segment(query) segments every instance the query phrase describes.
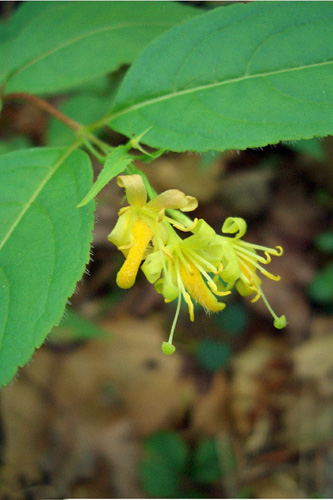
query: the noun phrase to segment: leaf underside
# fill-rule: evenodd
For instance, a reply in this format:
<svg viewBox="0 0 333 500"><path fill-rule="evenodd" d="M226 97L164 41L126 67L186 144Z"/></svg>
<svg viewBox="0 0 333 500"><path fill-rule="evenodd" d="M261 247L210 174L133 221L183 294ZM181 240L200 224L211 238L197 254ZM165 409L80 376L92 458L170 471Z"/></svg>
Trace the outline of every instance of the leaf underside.
<svg viewBox="0 0 333 500"><path fill-rule="evenodd" d="M60 321L68 298L74 291L76 283L82 276L86 264L89 260L90 244L92 237L94 202L81 209L76 209L76 205L91 186L92 182L92 170L89 156L77 150L66 156L66 149L40 148L14 152L0 157L0 183L1 187L0 206L0 219L2 223L0 227L0 386L7 383L15 374L18 368L26 363L32 355L35 348L41 345L52 326Z"/></svg>
<svg viewBox="0 0 333 500"><path fill-rule="evenodd" d="M329 2L254 2L217 8L210 12L173 28L149 45L129 70L121 86L110 115L109 125L125 135L138 134L151 127L143 142L153 147L181 151L189 150L201 152L209 150L241 149L263 146L281 141L327 135L333 133L333 4Z"/></svg>

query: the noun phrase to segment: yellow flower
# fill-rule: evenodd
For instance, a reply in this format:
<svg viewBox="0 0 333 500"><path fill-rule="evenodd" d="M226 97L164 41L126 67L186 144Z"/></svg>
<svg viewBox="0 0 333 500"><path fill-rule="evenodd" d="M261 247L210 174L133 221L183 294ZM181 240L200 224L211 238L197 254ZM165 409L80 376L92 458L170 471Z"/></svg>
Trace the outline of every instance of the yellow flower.
<svg viewBox="0 0 333 500"><path fill-rule="evenodd" d="M147 194L143 180L141 175L132 175L118 176L117 181L119 186L125 188L126 195L129 206L122 208L119 212L119 218L116 225L108 237L109 241L115 244L118 249L122 251L126 258L124 263L117 276L117 283L120 288L130 288L135 282L137 273L141 263L149 250L149 245L152 239L161 244L165 241L167 234L165 226L165 220L172 221L170 218L165 216L165 210L170 209L179 209L182 211L187 211L194 210L197 206L197 200L191 196L187 196L182 192L176 189L169 190L164 192L147 202ZM176 221L173 223L178 227Z"/></svg>
<svg viewBox="0 0 333 500"><path fill-rule="evenodd" d="M271 255L276 256L280 256L284 253L282 247L278 246L274 248L267 247L246 242L241 239L246 232L247 226L245 221L240 218L228 217L224 223L222 228L222 232L231 234L235 233L233 238L222 236L218 236L221 243L221 261L223 269L219 275L226 284L226 287L219 283L219 277L215 278L218 288L228 290L236 286L237 291L243 296L245 296L256 293L251 302L255 302L261 297L274 319L274 326L279 329L286 327L286 320L285 316L278 317L273 310L267 300L261 288L261 280L257 274L258 270L263 275L274 281L279 281L281 276L276 276L266 270L263 266L271 263ZM265 256L259 254L260 250Z"/></svg>
<svg viewBox="0 0 333 500"><path fill-rule="evenodd" d="M162 348L166 354L170 354L169 350L172 345L172 339L179 313L182 299L187 303L190 319L194 322L194 312L193 299L204 308L206 312L219 312L225 308L225 304L218 301L216 296L223 296L228 295L230 291L220 291L210 274L217 275L220 270L219 260L220 256L220 245L216 244L216 233L202 218L192 230L195 234L183 240L177 234L171 226L167 226L168 232L167 244L157 248L147 256L142 268L149 282L154 283L157 292L164 296L166 303L178 299L177 308L168 343L163 344Z"/></svg>

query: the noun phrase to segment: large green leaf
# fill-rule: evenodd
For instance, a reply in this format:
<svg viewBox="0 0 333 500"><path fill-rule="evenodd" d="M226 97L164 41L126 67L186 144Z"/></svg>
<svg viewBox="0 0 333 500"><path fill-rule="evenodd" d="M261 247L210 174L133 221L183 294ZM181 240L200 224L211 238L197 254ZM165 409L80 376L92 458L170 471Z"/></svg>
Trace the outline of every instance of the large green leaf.
<svg viewBox="0 0 333 500"><path fill-rule="evenodd" d="M112 71L122 64L133 62L143 48L159 35L176 24L189 19L198 13L197 9L172 2L57 2L55 7L43 8L40 15L36 15L33 21L28 23L25 29L19 33L8 52L8 61L7 70L9 77L6 92L21 91L33 93L50 93L70 88L86 80ZM43 4L47 2L37 2Z"/></svg>
<svg viewBox="0 0 333 500"><path fill-rule="evenodd" d="M0 157L0 299L0 386L7 383L15 374L18 367L24 365L32 355L35 348L41 345L52 326L60 321L67 299L74 291L76 283L81 277L88 261L93 223L94 202L81 209L75 208L92 184L92 170L89 156L80 151L70 153L70 149L40 148L14 152Z"/></svg>
<svg viewBox="0 0 333 500"><path fill-rule="evenodd" d="M121 86L109 119L109 126L129 136L151 128L144 138L144 142L150 146L178 151L191 150L201 152L209 150L242 149L262 146L280 141L333 134L333 2L251 2L247 4L238 3L227 7L221 7L170 30L149 45L130 69Z"/></svg>

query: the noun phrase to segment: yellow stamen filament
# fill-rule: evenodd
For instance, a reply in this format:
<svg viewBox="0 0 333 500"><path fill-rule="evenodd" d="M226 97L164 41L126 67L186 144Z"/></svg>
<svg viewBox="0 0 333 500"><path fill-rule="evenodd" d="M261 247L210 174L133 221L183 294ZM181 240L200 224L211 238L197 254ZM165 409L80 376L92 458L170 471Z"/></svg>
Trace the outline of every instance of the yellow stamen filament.
<svg viewBox="0 0 333 500"><path fill-rule="evenodd" d="M198 269L194 266L190 266L190 272L188 272L185 266L180 261L179 269L180 275L184 284L186 289L193 298L203 307L207 310L215 312L221 311L225 307L225 303L220 303L209 289L203 279ZM186 302L188 302L185 297Z"/></svg>
<svg viewBox="0 0 333 500"><path fill-rule="evenodd" d="M255 259L256 255L254 253L254 258L251 258L246 255L241 251L237 249L236 250L237 256L239 256L240 260L240 266L242 262L241 258L243 261L247 261L250 265L251 267L255 267L256 268L264 275L270 279L275 281L279 281L281 278L280 276L276 276L266 270L259 264L258 263L258 259Z"/></svg>
<svg viewBox="0 0 333 500"><path fill-rule="evenodd" d="M133 226L131 234L133 239L133 243L131 247L124 263L117 275L117 285L121 288L127 289L133 286L135 282L137 273L142 260L143 260L144 253L152 237L153 232L149 226L139 219L133 224Z"/></svg>

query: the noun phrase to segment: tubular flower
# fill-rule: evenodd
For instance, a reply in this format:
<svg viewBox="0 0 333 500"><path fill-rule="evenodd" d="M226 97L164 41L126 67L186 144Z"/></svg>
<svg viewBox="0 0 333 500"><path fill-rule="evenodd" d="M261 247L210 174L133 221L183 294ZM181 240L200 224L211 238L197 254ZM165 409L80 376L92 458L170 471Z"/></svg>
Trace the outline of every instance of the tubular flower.
<svg viewBox="0 0 333 500"><path fill-rule="evenodd" d="M172 339L180 309L182 298L187 303L190 319L194 322L194 308L192 298L208 312L219 312L225 308L225 303L217 301L217 297L228 295L230 291L220 291L209 273L217 275L220 269L220 246L217 242L215 231L201 218L192 230L195 234L183 240L177 234L171 226L167 226L168 234L167 244L158 248L147 256L142 268L149 282L154 283L156 291L163 295L167 303L177 299L177 308L168 343L164 343L163 349L166 354L170 354L168 350L172 344Z"/></svg>
<svg viewBox="0 0 333 500"><path fill-rule="evenodd" d="M117 283L120 288L130 288L135 282L138 270L142 261L151 249L149 247L152 240L158 245L162 245L166 241L167 233L165 225L167 220L179 227L177 223L165 215L165 209L178 209L182 211L187 211L194 210L197 206L197 200L191 196L187 196L182 192L176 189L169 190L164 192L147 202L147 194L142 177L139 175L126 175L117 177L117 182L119 186L124 188L129 206L120 209L119 214L119 218L114 228L108 237L109 241L116 245L118 249L122 251L126 259L123 265L117 275Z"/></svg>
<svg viewBox="0 0 333 500"><path fill-rule="evenodd" d="M286 327L286 320L285 316L278 317L273 310L268 301L261 288L261 280L257 273L258 271L263 275L274 281L279 281L280 277L268 272L263 266L271 262L271 255L280 257L283 253L283 249L279 246L271 248L246 242L241 239L246 232L247 228L246 222L241 218L228 217L224 223L222 228L222 232L231 234L235 233L233 237L217 236L221 244L221 253L222 257L221 262L223 269L215 279L218 288L229 290L235 286L237 290L242 296L246 296L255 293L252 302L256 302L261 297L274 319L274 326L280 329ZM220 277L226 285L225 287L218 278ZM264 255L257 254L262 251Z"/></svg>

